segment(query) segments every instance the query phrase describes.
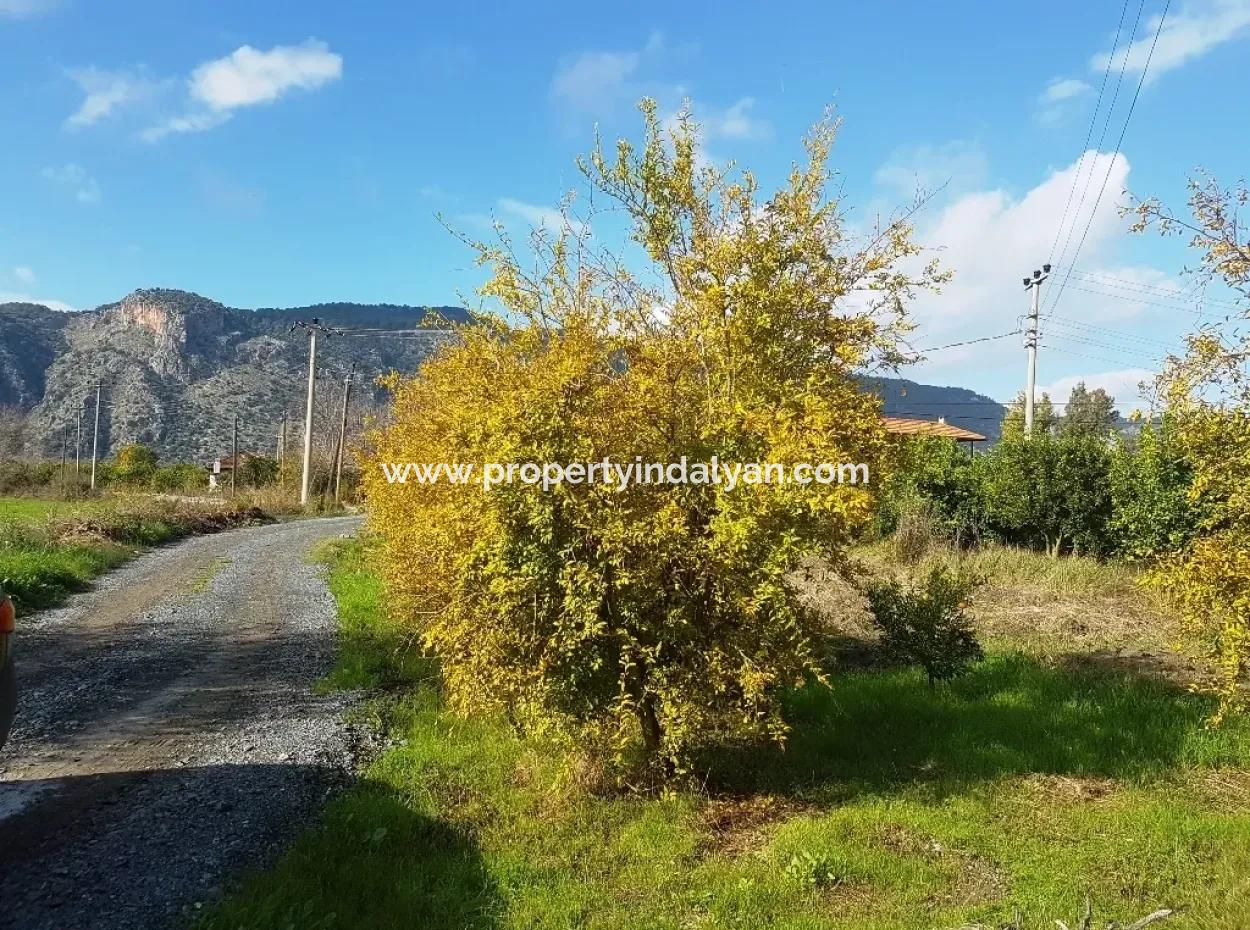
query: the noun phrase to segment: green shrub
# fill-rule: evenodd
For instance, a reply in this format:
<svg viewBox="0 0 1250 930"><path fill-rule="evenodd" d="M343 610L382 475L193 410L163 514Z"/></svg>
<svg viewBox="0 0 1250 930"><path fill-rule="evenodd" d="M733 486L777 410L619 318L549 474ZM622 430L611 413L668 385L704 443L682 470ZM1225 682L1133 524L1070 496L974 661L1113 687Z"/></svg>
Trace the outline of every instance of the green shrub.
<svg viewBox="0 0 1250 930"><path fill-rule="evenodd" d="M203 490L207 488L207 477L204 469L199 466L188 463L179 463L161 467L155 470L152 476L152 486L155 490L163 492L182 492Z"/></svg>
<svg viewBox="0 0 1250 930"><path fill-rule="evenodd" d="M1111 524L1118 554L1128 560L1144 560L1183 549L1195 534L1201 518L1200 508L1191 500L1190 491L1193 484L1193 466L1185 458L1174 435L1175 425L1171 417L1166 415L1156 426L1146 422L1135 439L1119 438L1111 457L1110 477L1113 508Z"/></svg>
<svg viewBox="0 0 1250 930"><path fill-rule="evenodd" d="M157 466L157 456L149 447L137 443L123 446L115 456L114 478L121 483L130 484L146 483L152 478Z"/></svg>
<svg viewBox="0 0 1250 930"><path fill-rule="evenodd" d="M953 572L941 566L934 566L921 584L905 587L894 581L880 583L870 588L867 594L874 620L882 635L882 648L893 660L923 666L931 686L938 680L948 680L963 672L970 663L983 658L983 652L975 637L967 612L968 601L979 580L964 572Z"/></svg>
<svg viewBox="0 0 1250 930"><path fill-rule="evenodd" d="M923 520L934 534L961 548L974 544L981 538L985 523L985 512L978 462L955 443L945 438L917 436L907 438L902 444L897 466L883 490L876 523L879 534L886 535L904 529L904 524L915 520L918 510L923 510Z"/></svg>

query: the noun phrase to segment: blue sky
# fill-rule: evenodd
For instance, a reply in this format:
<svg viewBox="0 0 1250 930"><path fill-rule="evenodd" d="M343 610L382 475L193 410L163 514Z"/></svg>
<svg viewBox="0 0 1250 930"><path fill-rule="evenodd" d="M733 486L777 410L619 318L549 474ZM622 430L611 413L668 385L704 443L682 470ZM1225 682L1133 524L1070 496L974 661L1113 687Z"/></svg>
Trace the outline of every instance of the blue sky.
<svg viewBox="0 0 1250 930"><path fill-rule="evenodd" d="M436 212L469 231L491 216L521 230L578 182L572 159L588 147L596 123L606 136L637 133L634 101L648 93L669 113L690 100L714 158L734 158L774 184L798 154L801 133L831 103L845 122L834 160L852 220L859 224L910 199L917 186L945 186L917 219L918 234L957 274L944 294L917 302L917 347L935 346L1014 330L1028 302L1019 280L1067 242L1064 294L1050 316L1041 352L1040 381L1063 394L1077 377L1109 386L1131 407L1134 384L1195 320L1183 241L1129 235L1115 208L1126 188L1183 205L1185 178L1201 165L1228 182L1247 173L1250 104L1243 85L1250 56L1250 0L1173 0L1119 155L1112 155L1165 0L1128 0L1119 42L1120 3L919 3L449 4L292 2L184 4L73 0L0 0L0 299L31 298L81 308L116 299L138 286L184 287L236 306L293 305L332 300L450 304L477 283L469 253L437 223ZM937 352L907 375L1010 397L1021 387L1026 358L1018 336ZM1085 144L1104 74L1107 85L1086 156ZM1061 225L1065 202L1085 208ZM1075 261L1069 261L1088 219L1090 229Z"/></svg>

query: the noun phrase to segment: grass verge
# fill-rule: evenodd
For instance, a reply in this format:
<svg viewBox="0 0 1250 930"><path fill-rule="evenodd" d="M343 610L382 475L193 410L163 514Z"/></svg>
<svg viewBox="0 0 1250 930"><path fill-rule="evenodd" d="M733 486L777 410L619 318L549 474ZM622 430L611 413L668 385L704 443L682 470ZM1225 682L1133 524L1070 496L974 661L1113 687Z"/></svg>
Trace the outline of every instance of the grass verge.
<svg viewBox="0 0 1250 930"><path fill-rule="evenodd" d="M27 499L0 499L0 587L11 595L20 612L46 608L63 602L70 594L85 589L92 579L127 560L145 548L196 533L203 533L272 519L255 507L227 502L191 502L175 499L135 496L71 504Z"/></svg>
<svg viewBox="0 0 1250 930"><path fill-rule="evenodd" d="M1169 928L1244 928L1244 902L1250 898L1250 725L1238 720L1218 731L1204 728L1207 703L1157 680L1104 669L1069 666L1015 651L997 651L964 678L931 690L916 672L898 669L853 671L789 697L792 740L785 751L756 746L718 747L703 758L706 786L661 798L593 792L574 758L518 736L499 721L458 719L442 708L432 668L416 657L383 609L381 585L369 572L359 542L334 548L329 581L339 602L344 638L336 684L393 686L373 704L377 718L400 743L375 762L271 870L255 875L204 920L205 928L668 928L717 927L872 930L999 925L1020 908L1027 928L1053 927L1055 917L1071 920L1088 893L1100 920L1135 919L1161 905L1184 909Z"/></svg>

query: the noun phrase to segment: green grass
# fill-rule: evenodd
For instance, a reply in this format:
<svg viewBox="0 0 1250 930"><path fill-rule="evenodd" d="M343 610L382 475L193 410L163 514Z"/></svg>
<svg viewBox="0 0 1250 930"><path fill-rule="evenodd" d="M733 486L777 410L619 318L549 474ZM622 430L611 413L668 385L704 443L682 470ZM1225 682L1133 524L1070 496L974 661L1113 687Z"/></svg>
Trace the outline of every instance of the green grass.
<svg viewBox="0 0 1250 930"><path fill-rule="evenodd" d="M82 502L72 502L34 498L0 498L0 526L9 525L28 525L50 518L82 511L94 505Z"/></svg>
<svg viewBox="0 0 1250 930"><path fill-rule="evenodd" d="M365 565L365 552L358 540L327 540L314 550L312 558L328 566L328 585L338 604L339 618L339 653L335 667L321 685L328 689L389 688L424 680L431 675L431 665L421 655L409 632L390 620L382 608L383 589L381 580Z"/></svg>
<svg viewBox="0 0 1250 930"><path fill-rule="evenodd" d="M236 522L240 514L226 506L195 504L137 496L78 502L66 502L25 498L0 498L0 589L11 595L20 613L55 606L74 593L86 589L92 580L143 550L196 532L218 529Z"/></svg>
<svg viewBox="0 0 1250 930"><path fill-rule="evenodd" d="M1053 664L1018 653L996 652L964 678L931 690L910 670L857 671L792 694L786 712L795 729L786 751L752 745L710 748L700 760L706 787L661 797L594 793L570 756L519 737L500 722L455 718L440 705L436 681L381 610L382 591L355 543L335 548L330 575L345 630L340 667L332 681L349 686L409 683L377 700L372 709L399 745L385 753L270 870L254 876L204 920L210 928L678 928L932 928L1003 923L1019 906L1027 928L1053 927L1055 917L1072 920L1088 893L1100 920L1137 918L1161 905L1185 908L1169 928L1242 928L1250 887L1250 725L1238 720L1217 731L1204 727L1207 702L1148 679Z"/></svg>

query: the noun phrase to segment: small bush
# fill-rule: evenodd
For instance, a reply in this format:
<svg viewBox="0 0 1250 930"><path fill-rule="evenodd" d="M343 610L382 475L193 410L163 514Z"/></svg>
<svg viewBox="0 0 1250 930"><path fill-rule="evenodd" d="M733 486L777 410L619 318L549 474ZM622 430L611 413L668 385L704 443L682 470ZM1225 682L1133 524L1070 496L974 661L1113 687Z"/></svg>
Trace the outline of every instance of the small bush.
<svg viewBox="0 0 1250 930"><path fill-rule="evenodd" d="M972 662L983 658L983 652L976 639L966 610L971 592L981 582L971 575L937 566L930 570L923 583L907 589L894 580L871 587L867 594L874 620L881 632L883 649L894 660L923 666L931 686L938 680L949 680L962 672Z"/></svg>

